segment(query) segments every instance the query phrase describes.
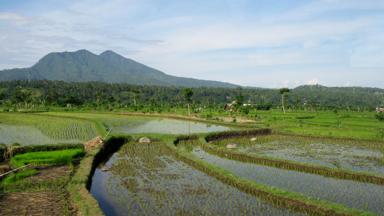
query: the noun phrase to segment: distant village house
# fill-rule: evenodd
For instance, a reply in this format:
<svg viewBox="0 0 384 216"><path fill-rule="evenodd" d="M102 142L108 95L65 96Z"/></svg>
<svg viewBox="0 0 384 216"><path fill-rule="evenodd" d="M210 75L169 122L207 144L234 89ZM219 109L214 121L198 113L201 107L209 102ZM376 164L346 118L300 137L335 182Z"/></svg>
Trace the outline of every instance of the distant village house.
<svg viewBox="0 0 384 216"><path fill-rule="evenodd" d="M384 112L384 107L377 107L376 110L377 113L381 113Z"/></svg>

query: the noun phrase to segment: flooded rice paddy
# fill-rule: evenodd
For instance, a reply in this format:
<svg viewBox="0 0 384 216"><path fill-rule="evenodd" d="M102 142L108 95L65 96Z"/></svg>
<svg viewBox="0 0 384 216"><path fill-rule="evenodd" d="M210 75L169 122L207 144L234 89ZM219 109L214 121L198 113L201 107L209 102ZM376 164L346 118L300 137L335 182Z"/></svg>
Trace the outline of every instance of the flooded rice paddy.
<svg viewBox="0 0 384 216"><path fill-rule="evenodd" d="M206 174L196 170L173 157L171 150L159 143L149 144L138 144L130 143L125 145L116 153L111 158L104 166L109 170L104 172L99 169L96 170L92 183L91 192L98 201L102 209L106 215L158 215L299 215L286 209L281 209L263 201L254 196L244 193L233 187L227 185Z"/></svg>
<svg viewBox="0 0 384 216"><path fill-rule="evenodd" d="M344 205L352 208L356 208L369 211L381 215L384 211L384 186L376 185L367 183L363 183L346 180L342 180L294 171L285 170L276 168L241 162L223 158L209 154L197 147L191 152L195 155L207 162L227 170L240 177L270 186L281 188L286 190L300 193L313 198L317 198Z"/></svg>
<svg viewBox="0 0 384 216"><path fill-rule="evenodd" d="M42 144L73 143L81 143L81 140L75 139L68 139L64 140L54 139L48 136L43 133L38 129L30 126L8 125L4 124L0 124L0 143L10 145L16 143L22 145L30 145L37 144L42 145Z"/></svg>
<svg viewBox="0 0 384 216"><path fill-rule="evenodd" d="M348 141L325 139L275 135L269 136L262 136L253 141L249 138L233 139L222 141L216 144L223 146L227 143L237 143L239 147L237 151L245 153L260 155L295 161L324 166L332 168L337 168L376 174L377 175L384 175L384 143L380 149L379 144L356 143L352 141Z"/></svg>
<svg viewBox="0 0 384 216"><path fill-rule="evenodd" d="M191 121L161 118L135 117L125 117L123 121L111 123L114 133L136 134L143 133L169 134L178 134L199 133L203 133L219 131L225 131L230 129L223 126Z"/></svg>
<svg viewBox="0 0 384 216"><path fill-rule="evenodd" d="M219 131L223 131L230 130L230 128L223 126L195 121L191 121L179 119L175 119L163 117L145 116L139 116L119 114L90 113L60 113L60 116L80 118L100 122L109 129L112 128L112 133L119 134L135 134L144 133L167 134L178 134L199 133L203 133Z"/></svg>

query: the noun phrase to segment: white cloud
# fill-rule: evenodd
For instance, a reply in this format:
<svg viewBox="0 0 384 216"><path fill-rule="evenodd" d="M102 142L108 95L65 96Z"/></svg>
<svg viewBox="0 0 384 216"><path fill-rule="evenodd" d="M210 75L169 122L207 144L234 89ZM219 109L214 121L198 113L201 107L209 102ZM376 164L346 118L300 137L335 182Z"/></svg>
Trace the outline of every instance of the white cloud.
<svg viewBox="0 0 384 216"><path fill-rule="evenodd" d="M306 82L308 83L306 84L311 85L315 85L319 84L318 80L319 79L315 78Z"/></svg>
<svg viewBox="0 0 384 216"><path fill-rule="evenodd" d="M19 25L23 24L27 24L29 20L28 18L20 15L16 13L2 12L0 12L0 25L1 23L1 22L5 22L14 24Z"/></svg>
<svg viewBox="0 0 384 216"><path fill-rule="evenodd" d="M242 14L247 1L230 11L231 17L220 15L215 10L211 13L187 12L180 14L172 7L149 0L142 1L136 0L121 0L103 1L86 0L84 1L68 1L64 6L52 8L27 16L17 13L0 13L0 67L23 67L31 65L48 52L81 49L88 49L97 53L110 49L171 74L176 75L236 82L241 84L270 86L306 84L316 76L323 82L333 83L316 73L327 74L331 71L337 73L358 73L348 69L351 66L355 67L368 66L383 67L383 54L380 50L384 50L384 31L381 27L383 23L383 15L371 15L364 10L384 9L384 1L359 1L355 0L321 1L314 1L278 14L267 14L261 17L251 14ZM351 18L332 18L332 12L351 10ZM362 15L353 16L353 11L363 10ZM361 81L358 79L351 79L351 83ZM341 86L344 80L339 80ZM242 17L236 20L236 16Z"/></svg>

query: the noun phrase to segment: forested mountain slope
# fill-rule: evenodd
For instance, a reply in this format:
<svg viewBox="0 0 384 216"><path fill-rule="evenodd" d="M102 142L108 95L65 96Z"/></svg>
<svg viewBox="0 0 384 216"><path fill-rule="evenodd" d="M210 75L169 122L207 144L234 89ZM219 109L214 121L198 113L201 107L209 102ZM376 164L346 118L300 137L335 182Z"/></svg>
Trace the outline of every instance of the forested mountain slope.
<svg viewBox="0 0 384 216"><path fill-rule="evenodd" d="M142 85L176 86L193 87L236 87L236 85L215 81L200 80L196 79L172 76L160 71L137 62L131 59L126 58L112 51L106 51L98 55L92 53L86 50L80 50L75 52L71 52L51 53L45 56L30 68L14 69L0 71L0 81L23 80L54 80L70 82L85 82L94 81L110 83L122 83Z"/></svg>

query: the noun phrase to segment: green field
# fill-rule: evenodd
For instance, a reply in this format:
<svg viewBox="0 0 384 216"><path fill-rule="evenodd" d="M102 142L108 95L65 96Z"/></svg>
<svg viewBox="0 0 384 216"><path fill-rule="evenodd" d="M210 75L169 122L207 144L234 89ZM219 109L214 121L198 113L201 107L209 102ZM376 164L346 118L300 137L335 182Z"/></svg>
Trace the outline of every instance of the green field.
<svg viewBox="0 0 384 216"><path fill-rule="evenodd" d="M83 142L92 138L98 135L105 135L109 128L114 128L113 133L117 133L119 128L123 128L126 126L134 127L143 123L142 117L136 117L120 115L117 113L88 113L84 112L80 113L64 112L47 112L34 114L18 113L0 113L0 143L11 144L15 143L26 144L72 143ZM279 132L304 135L334 137L370 140L376 140L380 141L384 140L384 123L377 120L372 112L334 112L326 111L316 112L292 111L285 114L279 111L274 110L272 111L255 111L246 116L240 116L255 121L252 123L246 123L259 127L269 127ZM216 121L220 124L223 121Z"/></svg>
<svg viewBox="0 0 384 216"><path fill-rule="evenodd" d="M274 110L272 111L255 111L255 113L250 114L256 122L266 127L270 127L277 130L277 131L304 135L323 136L360 139L377 140L384 140L384 123L377 120L374 112L364 112L342 111L335 112L329 111L319 111L315 112L307 111L289 111L285 114L280 111Z"/></svg>

